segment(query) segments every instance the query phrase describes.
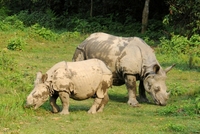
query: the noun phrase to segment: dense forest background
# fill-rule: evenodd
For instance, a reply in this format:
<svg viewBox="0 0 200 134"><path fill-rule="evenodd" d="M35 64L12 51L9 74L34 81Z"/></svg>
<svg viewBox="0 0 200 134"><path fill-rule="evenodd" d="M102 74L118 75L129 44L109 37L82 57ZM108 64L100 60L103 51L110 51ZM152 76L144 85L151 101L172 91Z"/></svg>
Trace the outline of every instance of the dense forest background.
<svg viewBox="0 0 200 134"><path fill-rule="evenodd" d="M76 31L89 33L93 32L102 31L112 33L123 33L127 35L133 36L139 34L141 30L142 15L145 3L145 0L11 0L0 0L0 19L3 20L8 16L15 15L17 19L21 20L25 26L30 26L38 23L38 24L47 28L58 29L65 29L69 31ZM200 11L199 13L200 2L197 0L162 0L164 1L156 0L151 0L149 3L148 24L148 28L144 34L148 34L150 38L157 38L164 35L169 36L173 33L186 36L189 38L194 34L200 34Z"/></svg>
<svg viewBox="0 0 200 134"><path fill-rule="evenodd" d="M198 67L200 66L200 10L200 0L150 0L76 0L4 0L0 0L0 31L5 32L12 31L16 31L16 33L21 33L18 31L23 31L29 34L31 38L34 36L39 36L47 40L57 41L63 37L62 35L67 35L68 37L82 35L87 35L96 32L104 32L115 35L124 36L138 36L145 40L149 45L156 46L159 50L163 54L183 56L181 58L186 61L190 68L194 65ZM18 37L19 38L10 39L7 48L13 50L17 49L21 50L24 43L23 42L24 38Z"/></svg>

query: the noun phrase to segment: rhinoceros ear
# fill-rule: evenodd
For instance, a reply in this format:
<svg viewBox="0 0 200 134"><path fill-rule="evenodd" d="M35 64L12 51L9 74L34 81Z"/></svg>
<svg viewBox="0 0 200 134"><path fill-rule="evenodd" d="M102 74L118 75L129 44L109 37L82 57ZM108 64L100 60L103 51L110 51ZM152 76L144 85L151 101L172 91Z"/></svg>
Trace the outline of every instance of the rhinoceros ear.
<svg viewBox="0 0 200 134"><path fill-rule="evenodd" d="M42 76L42 72L37 72L35 81L34 82L35 86L36 85L42 82L41 80Z"/></svg>
<svg viewBox="0 0 200 134"><path fill-rule="evenodd" d="M34 84L36 85L42 83L43 83L47 80L48 76L47 74L42 74L42 72L37 72L36 78Z"/></svg>
<svg viewBox="0 0 200 134"><path fill-rule="evenodd" d="M41 79L43 83L47 80L48 76L48 74L43 74Z"/></svg>
<svg viewBox="0 0 200 134"><path fill-rule="evenodd" d="M157 64L156 63L153 67L153 71L157 74L160 69L160 66Z"/></svg>
<svg viewBox="0 0 200 134"><path fill-rule="evenodd" d="M176 65L174 64L171 66L166 68L165 71L167 73Z"/></svg>

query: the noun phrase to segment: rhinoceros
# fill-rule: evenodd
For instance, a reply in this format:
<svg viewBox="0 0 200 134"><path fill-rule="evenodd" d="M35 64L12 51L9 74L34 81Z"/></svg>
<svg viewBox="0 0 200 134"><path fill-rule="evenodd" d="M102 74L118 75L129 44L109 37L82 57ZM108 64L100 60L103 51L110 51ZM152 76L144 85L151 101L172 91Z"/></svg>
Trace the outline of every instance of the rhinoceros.
<svg viewBox="0 0 200 134"><path fill-rule="evenodd" d="M161 105L166 105L169 94L165 83L166 79L166 73L172 69L173 65L169 67L164 70L162 68L158 62L154 53L154 50L144 42L141 38L135 37L119 37L104 33L93 33L80 44L78 46L75 51L73 56L72 61L78 61L90 59L95 58L99 59L105 62L105 63L111 70L113 74L113 85L118 86L125 84L127 88L128 92L128 96L129 98L127 103L132 106L140 106L136 98L136 81L138 80L140 81L139 86L139 92L140 100L144 102L148 101L145 91L147 91L152 97L156 104Z"/></svg>
<svg viewBox="0 0 200 134"><path fill-rule="evenodd" d="M63 109L59 114L69 114L69 98L77 100L82 100L87 99L93 96L96 96L93 104L89 110L88 113L102 112L104 107L107 103L109 99L107 92L108 88L112 86L112 73L103 62L97 59L91 59L86 61L74 62L67 62L63 61L56 64L44 74L40 72L37 73L36 79L34 83L34 88L31 92L27 97L26 105L24 106L28 107L33 106L35 110L42 105L50 96L50 104L52 108L52 112L55 113L59 112L60 110L59 106L56 103L57 98L60 97L62 104Z"/></svg>

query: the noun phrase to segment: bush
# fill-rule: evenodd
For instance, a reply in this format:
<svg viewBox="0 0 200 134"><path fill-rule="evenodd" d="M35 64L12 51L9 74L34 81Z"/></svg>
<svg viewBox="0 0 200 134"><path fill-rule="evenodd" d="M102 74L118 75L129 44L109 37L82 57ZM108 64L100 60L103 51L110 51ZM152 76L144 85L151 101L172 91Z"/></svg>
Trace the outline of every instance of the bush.
<svg viewBox="0 0 200 134"><path fill-rule="evenodd" d="M31 32L33 32L37 34L47 40L54 41L56 41L58 39L58 35L50 30L44 27L42 27L38 24L34 24L36 25L31 26Z"/></svg>
<svg viewBox="0 0 200 134"><path fill-rule="evenodd" d="M197 114L199 114L199 109L197 109L197 107L195 103L195 100L193 99L189 99L187 100L181 101L181 104L180 101L178 105L176 104L168 105L165 107L157 111L159 115L170 116L189 116Z"/></svg>
<svg viewBox="0 0 200 134"><path fill-rule="evenodd" d="M186 57L182 55L186 55L187 57L188 64L190 68L193 66L198 64L199 62L200 64L200 58L197 57L200 57L200 36L197 34L195 34L189 39L186 37L178 35L174 35L172 34L171 40L167 39L164 37L160 38L159 52L162 54L177 55L181 57L179 58Z"/></svg>
<svg viewBox="0 0 200 134"><path fill-rule="evenodd" d="M7 49L12 50L23 50L24 46L27 45L27 44L24 39L23 39L19 37L15 37L17 38L13 38L8 41Z"/></svg>
<svg viewBox="0 0 200 134"><path fill-rule="evenodd" d="M166 15L163 21L165 25L166 24L171 24L174 29L180 29L178 33L176 34L184 35L188 37L195 34L199 34L200 30L200 15L199 11L200 1L196 0L184 1L186 0L168 0L166 1L169 6L170 14ZM188 16L190 17L185 17Z"/></svg>
<svg viewBox="0 0 200 134"><path fill-rule="evenodd" d="M171 91L170 89L170 95L175 96L185 95L187 93L187 89L179 85L181 84L178 83L171 83L170 86Z"/></svg>
<svg viewBox="0 0 200 134"><path fill-rule="evenodd" d="M24 10L20 11L18 15L17 16L18 19L22 21L23 21L26 26L31 26L37 23L38 24L44 27L49 28L55 28L57 25L57 17L50 9L46 9L46 11L44 12L39 11L35 11L31 13L30 13L26 10Z"/></svg>
<svg viewBox="0 0 200 134"><path fill-rule="evenodd" d="M183 132L186 128L184 125L180 124L176 124L169 122L171 123L167 124L167 129L171 131L179 132Z"/></svg>
<svg viewBox="0 0 200 134"><path fill-rule="evenodd" d="M5 20L1 21L0 22L0 29L4 31L9 31L10 30L17 29L24 30L25 27L24 26L23 22L18 19L16 15L12 15L14 16L9 16L3 19Z"/></svg>

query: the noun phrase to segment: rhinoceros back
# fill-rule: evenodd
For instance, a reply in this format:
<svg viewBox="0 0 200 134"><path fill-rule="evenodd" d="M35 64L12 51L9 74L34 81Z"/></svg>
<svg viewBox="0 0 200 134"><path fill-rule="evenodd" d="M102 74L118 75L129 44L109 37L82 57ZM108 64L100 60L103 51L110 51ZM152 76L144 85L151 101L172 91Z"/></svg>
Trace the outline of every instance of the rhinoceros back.
<svg viewBox="0 0 200 134"><path fill-rule="evenodd" d="M79 45L77 50L76 51L73 58L73 61L82 60L78 57L78 53L80 52L80 48L84 55L84 59L81 59L83 60L95 58L102 60L110 69L113 72L114 78L116 74L115 69L115 65L119 55L120 55L123 50L128 44L129 41L133 39L133 38L120 37L111 35L104 33L96 33L92 34Z"/></svg>
<svg viewBox="0 0 200 134"><path fill-rule="evenodd" d="M103 62L97 59L92 59L83 61L75 62L62 62L58 63L51 68L51 69L47 71L48 75L48 81L52 81L53 86L55 91L63 90L67 90L67 92L71 92L72 89L73 91L73 98L82 100L83 99L87 99L91 94L95 94L99 86L103 80L107 80L104 82L112 83L112 73L106 66ZM65 87L65 89L60 89L60 87ZM111 85L110 83L109 88Z"/></svg>
<svg viewBox="0 0 200 134"><path fill-rule="evenodd" d="M83 61L75 62L67 62L67 71L71 73L71 79L74 85L75 96L72 97L75 99L81 99L79 98L86 99L88 95L89 97L90 95L92 90L94 94L96 92L102 80L104 75L110 75L110 78L112 78L112 74L110 70L105 66L102 61L95 59L92 59ZM103 66L101 65L102 63L103 65Z"/></svg>
<svg viewBox="0 0 200 134"><path fill-rule="evenodd" d="M56 64L47 71L46 73L48 76L47 82L48 81L52 81L52 76L55 71L60 68L65 68L67 64L65 63L67 62L64 61L60 62Z"/></svg>

